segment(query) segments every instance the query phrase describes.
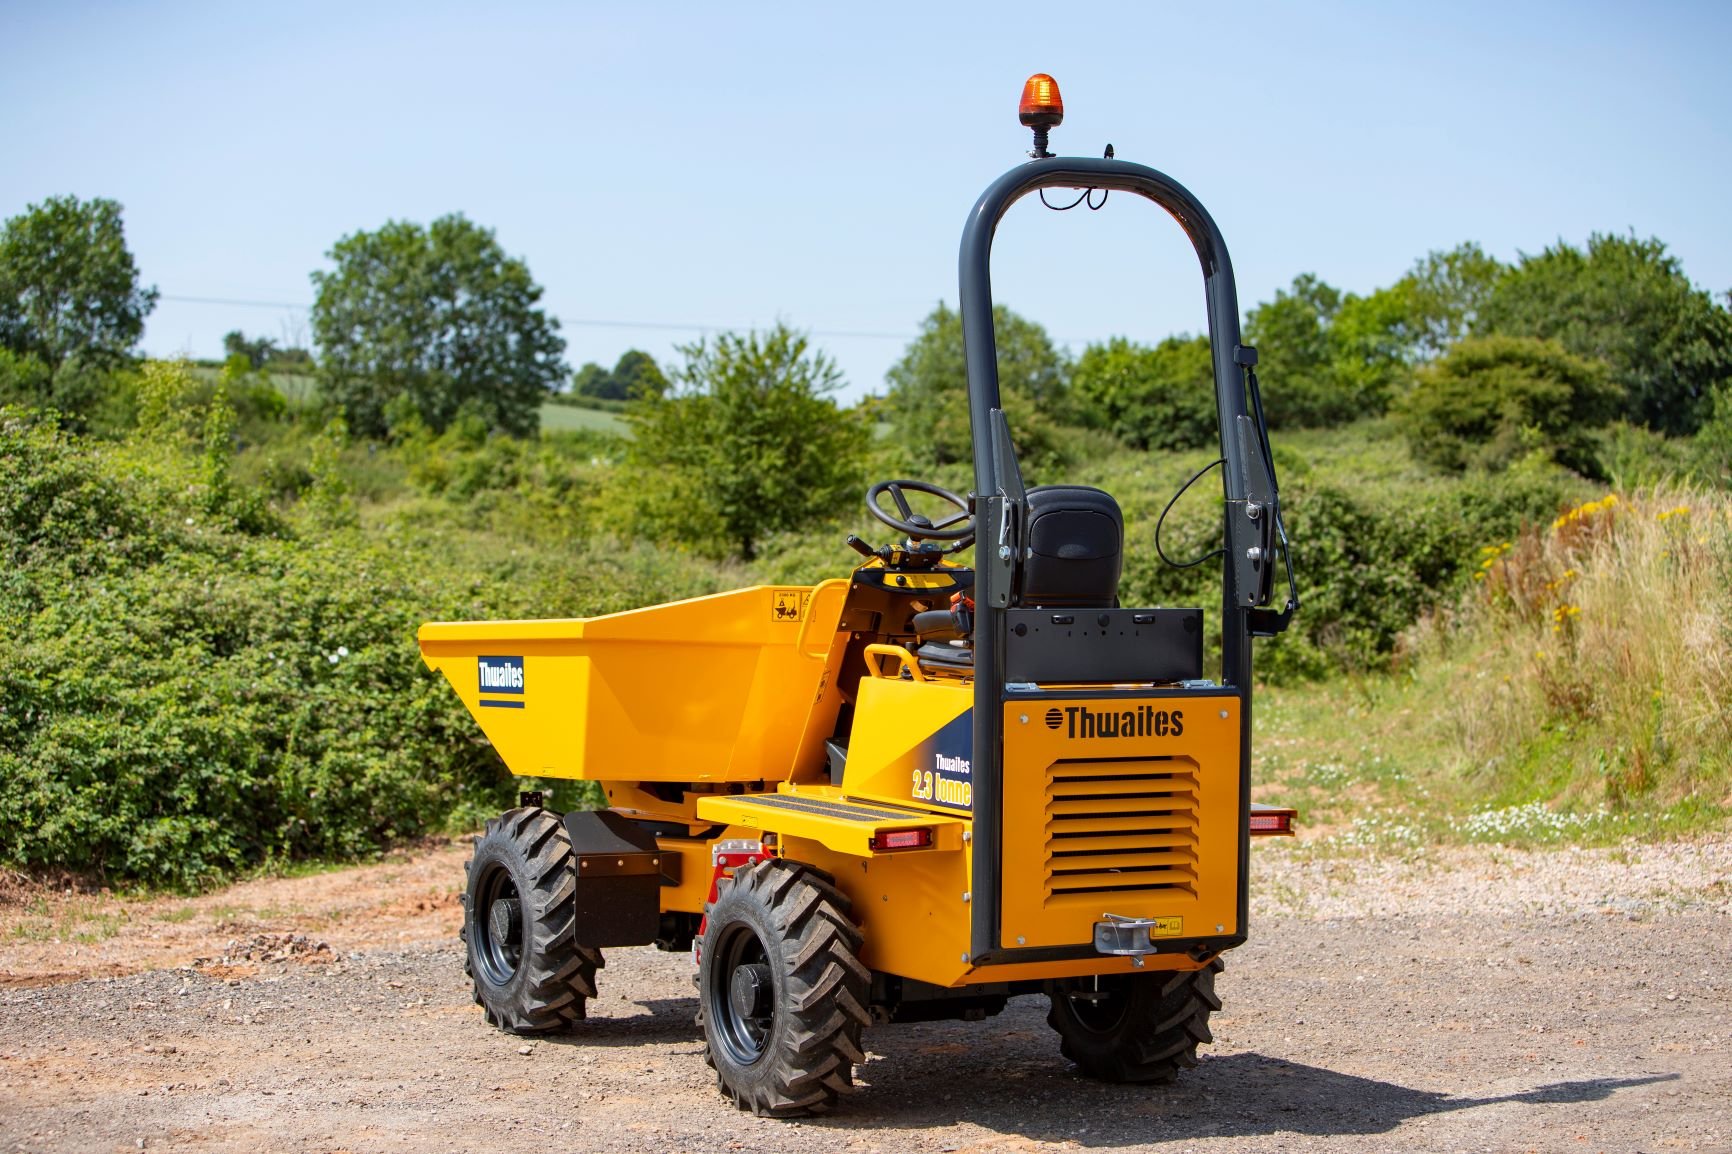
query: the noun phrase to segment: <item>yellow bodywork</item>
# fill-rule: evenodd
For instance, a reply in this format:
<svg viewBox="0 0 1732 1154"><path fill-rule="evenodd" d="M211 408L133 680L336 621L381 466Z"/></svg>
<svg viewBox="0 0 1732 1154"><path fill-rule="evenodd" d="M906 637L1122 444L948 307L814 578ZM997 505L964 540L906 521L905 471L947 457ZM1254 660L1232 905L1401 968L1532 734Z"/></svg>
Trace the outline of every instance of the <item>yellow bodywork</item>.
<svg viewBox="0 0 1732 1154"><path fill-rule="evenodd" d="M865 936L862 960L874 970L944 986L1130 972L1138 963L1122 955L976 965L969 955L973 824L971 671L920 665L906 648L879 640L904 612L944 603L956 579L943 569L800 586L761 586L591 619L426 624L418 633L424 660L448 679L510 769L520 775L599 780L613 810L688 831L690 836L657 836L662 855L679 858L678 881L660 889L662 910L701 914L714 874L712 844L729 839L773 842L777 853L827 870L850 899ZM1107 915L1159 919L1156 937L1236 934L1240 757L1236 696L1152 696L1124 688L1071 686L1063 697L1008 701L1004 707L1001 938L1004 948L1091 947L1093 924ZM845 698L854 711L844 778L832 782L826 748ZM880 834L928 830L929 847L877 849ZM1143 957L1146 969L1197 968L1201 960L1174 951Z"/></svg>
<svg viewBox="0 0 1732 1154"><path fill-rule="evenodd" d="M425 662L445 675L508 766L519 775L567 778L717 782L779 781L820 758L822 734L807 734L806 721L824 670L842 600L810 587L760 586L596 618L425 624L417 634ZM514 692L486 690L477 668L488 657L520 661L522 685ZM801 636L809 637L817 652L802 650Z"/></svg>
<svg viewBox="0 0 1732 1154"><path fill-rule="evenodd" d="M1159 920L1155 937L1211 936L1237 932L1238 823L1241 819L1238 701L1237 697L1131 697L1005 704L1004 843L1020 850L1004 855L1002 921L1004 941L1031 947L1089 942L1093 923L1108 914ZM1098 720L1111 717L1113 736L1105 736Z"/></svg>
<svg viewBox="0 0 1732 1154"><path fill-rule="evenodd" d="M855 736L849 751L847 785L850 796L924 809L969 812L973 796L945 795L946 786L935 762L936 750L928 750L932 736L961 720L965 725L971 714L974 696L972 684L959 681L906 681L888 677L863 678L858 689Z"/></svg>

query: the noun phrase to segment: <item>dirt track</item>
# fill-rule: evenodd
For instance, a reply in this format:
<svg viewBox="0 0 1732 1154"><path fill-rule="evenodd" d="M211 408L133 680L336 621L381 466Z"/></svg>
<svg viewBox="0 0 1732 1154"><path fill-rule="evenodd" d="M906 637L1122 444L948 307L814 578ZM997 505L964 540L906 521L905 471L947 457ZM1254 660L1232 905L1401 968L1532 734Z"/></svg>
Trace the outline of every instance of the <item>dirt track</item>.
<svg viewBox="0 0 1732 1154"><path fill-rule="evenodd" d="M874 1150L1003 1151L1136 1148L1207 1151L1595 1151L1732 1150L1732 907L1724 839L1704 845L1566 855L1465 851L1421 865L1316 860L1283 848L1258 866L1260 908L1251 944L1231 956L1205 1061L1173 1087L1117 1088L1082 1080L1060 1059L1039 998L1021 1000L997 1020L871 1029L858 1092L835 1117L795 1124L744 1117L713 1092L694 1025L689 959L645 949L612 951L589 1022L574 1037L528 1043L486 1029L468 996L445 902L432 900L418 918L393 913L367 949L364 917L324 911L325 927L353 953L272 936L238 945L200 966L40 986L54 968L21 971L14 942L0 947L0 967L14 984L0 991L0 1150L67 1151L172 1148L238 1150ZM382 884L375 908L400 911L403 895ZM211 932L286 929L232 918ZM418 862L392 875L418 888L428 868ZM150 918L134 917L127 932L148 940Z"/></svg>

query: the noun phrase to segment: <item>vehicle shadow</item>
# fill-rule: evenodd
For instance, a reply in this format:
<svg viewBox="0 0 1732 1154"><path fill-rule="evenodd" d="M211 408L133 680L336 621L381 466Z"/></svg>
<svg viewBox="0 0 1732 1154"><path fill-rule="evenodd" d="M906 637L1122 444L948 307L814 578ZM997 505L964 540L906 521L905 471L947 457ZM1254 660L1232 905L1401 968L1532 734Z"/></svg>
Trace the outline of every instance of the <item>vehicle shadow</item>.
<svg viewBox="0 0 1732 1154"><path fill-rule="evenodd" d="M859 1070L857 1091L831 1116L804 1119L805 1126L850 1130L863 1125L915 1130L966 1123L1035 1141L1109 1147L1188 1139L1265 1136L1283 1132L1317 1137L1384 1134L1412 1119L1504 1104L1577 1104L1604 1100L1621 1090L1680 1078L1674 1073L1564 1081L1503 1095L1465 1096L1420 1089L1251 1052L1220 1056L1206 1055L1172 1085L1116 1086L1084 1077L1059 1055L1045 1024L1013 1011L993 1024L932 1023L872 1028L865 1037L871 1059ZM541 1044L579 1047L702 1046L696 998L682 996L606 1004L644 1012L594 1012L570 1034L542 1037Z"/></svg>
<svg viewBox="0 0 1732 1154"><path fill-rule="evenodd" d="M1560 1104L1602 1101L1622 1089L1678 1079L1676 1073L1557 1082L1517 1093L1483 1096L1455 1096L1253 1053L1207 1057L1171 1085L1133 1086L1103 1084L1084 1078L1055 1053L1042 1054L1039 1062L986 1060L973 1072L952 1053L940 1072L921 1058L939 1047L903 1046L880 1035L872 1046L883 1057L862 1070L864 1084L833 1120L813 1119L807 1125L848 1127L864 1124L916 1129L966 1122L1034 1141L1104 1147L1201 1138L1266 1136L1281 1132L1315 1136L1381 1135L1410 1120L1500 1104Z"/></svg>
<svg viewBox="0 0 1732 1154"><path fill-rule="evenodd" d="M702 1043L702 1030L695 1022L699 1004L695 997L655 999L634 999L626 1003L613 1002L607 1005L628 1005L648 1012L623 1014L597 1013L593 1006L589 1017L578 1023L570 1033L541 1036L538 1040L549 1045L584 1047L626 1047L663 1044Z"/></svg>

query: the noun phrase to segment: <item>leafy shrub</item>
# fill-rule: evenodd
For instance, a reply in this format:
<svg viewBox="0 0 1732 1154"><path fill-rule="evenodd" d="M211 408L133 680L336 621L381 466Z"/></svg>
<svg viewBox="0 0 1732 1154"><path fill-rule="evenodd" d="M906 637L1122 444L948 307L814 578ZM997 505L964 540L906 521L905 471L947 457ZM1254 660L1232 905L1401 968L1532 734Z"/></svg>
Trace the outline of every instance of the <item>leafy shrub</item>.
<svg viewBox="0 0 1732 1154"><path fill-rule="evenodd" d="M1077 402L1126 443L1139 448L1174 449L1205 447L1216 440L1217 430L1213 368L1208 337L1170 337L1151 349L1116 337L1104 345L1090 345L1076 362L1070 379Z"/></svg>
<svg viewBox="0 0 1732 1154"><path fill-rule="evenodd" d="M414 632L423 620L597 613L713 590L716 576L649 549L599 542L594 550L547 556L500 544L476 544L447 505L433 527L408 535L389 525L374 533L336 524L322 511L296 510L297 536L247 533L228 511L211 512L212 481L222 477L198 443L148 435L118 446L80 439L33 415L6 409L0 422L0 863L90 870L113 878L192 886L273 860L353 857L378 851L398 838L472 821L505 805L514 786L455 696L420 660ZM183 381L172 368L151 372L159 396ZM234 500L246 495L232 471L224 481ZM227 420L219 407L203 415L217 429Z"/></svg>
<svg viewBox="0 0 1732 1154"><path fill-rule="evenodd" d="M1570 354L1557 342L1511 337L1465 339L1434 365L1422 370L1414 387L1396 404L1397 416L1416 456L1446 469L1502 468L1535 449L1548 453L1558 462L1591 476L1598 470L1590 432L1608 423L1618 410L1623 394L1600 363Z"/></svg>
<svg viewBox="0 0 1732 1154"><path fill-rule="evenodd" d="M1689 457L1695 470L1705 483L1732 488L1732 384L1720 388L1713 395L1709 415L1698 432L1689 451Z"/></svg>
<svg viewBox="0 0 1732 1154"><path fill-rule="evenodd" d="M273 856L351 855L429 825L467 789L486 782L485 765L453 735L439 740L440 706L410 663L416 603L432 600L401 561L382 551L345 556L342 550L230 532L195 501L177 499L190 490L188 471L152 472L154 462L134 454L110 454L8 413L0 432L0 543L10 564L0 599L0 858L188 885ZM447 772L427 773L432 757L457 760Z"/></svg>
<svg viewBox="0 0 1732 1154"><path fill-rule="evenodd" d="M628 412L633 438L627 449L629 497L649 531L714 555L751 559L764 534L825 520L861 489L868 431L855 413L839 409L830 395L840 383L840 373L825 354L810 349L807 338L779 324L766 334L725 334L680 349L687 360L677 375L682 387L669 397L643 395Z"/></svg>
<svg viewBox="0 0 1732 1154"><path fill-rule="evenodd" d="M1321 427L1343 424L1383 410L1382 375L1359 371L1343 372L1337 362L1343 358L1334 327L1345 306L1357 302L1311 274L1297 276L1290 290L1277 290L1275 298L1252 309L1246 318L1245 341L1259 349L1259 370L1268 420L1276 428ZM1358 352L1367 324L1353 326L1360 335L1349 354ZM1364 304L1357 304L1356 311L1363 315Z"/></svg>
<svg viewBox="0 0 1732 1154"><path fill-rule="evenodd" d="M1483 541L1511 536L1525 524L1547 524L1578 490L1581 482L1553 466L1527 466L1492 475L1474 475L1454 484L1419 487L1356 483L1337 471L1285 467L1293 461L1278 447L1278 467L1282 468L1284 516L1292 543L1301 607L1287 634L1258 644L1258 673L1279 682L1379 669L1397 654L1405 629L1467 581ZM1127 604L1204 605L1212 644L1219 641L1219 560L1184 569L1170 568L1155 555L1148 535L1169 494L1206 458L1162 463L1158 480L1112 475L1089 478L1117 495L1125 510L1128 538L1121 594ZM1201 480L1174 508L1162 533L1163 548L1176 562L1194 559L1220 547L1219 483L1212 475Z"/></svg>
<svg viewBox="0 0 1732 1154"><path fill-rule="evenodd" d="M1593 439L1593 451L1598 467L1597 472L1616 489L1629 490L1674 482L1689 475L1698 462L1690 440L1667 437L1649 428L1618 420L1597 431Z"/></svg>
<svg viewBox="0 0 1732 1154"><path fill-rule="evenodd" d="M1274 299L1251 310L1246 319L1246 341L1259 349L1267 411L1271 424L1280 428L1340 426L1383 412L1402 387L1411 381L1415 366L1435 360L1463 336L1486 302L1505 268L1470 241L1451 250L1430 252L1393 284L1363 296L1341 292L1309 273L1296 277L1290 290L1278 290Z"/></svg>
<svg viewBox="0 0 1732 1154"><path fill-rule="evenodd" d="M531 441L487 434L479 426L455 425L440 437L421 437L402 446L409 477L419 491L461 508L471 523L484 524L494 531L541 544L584 540L606 523L609 497L621 497L607 488L625 445L621 438L584 432L545 434Z"/></svg>

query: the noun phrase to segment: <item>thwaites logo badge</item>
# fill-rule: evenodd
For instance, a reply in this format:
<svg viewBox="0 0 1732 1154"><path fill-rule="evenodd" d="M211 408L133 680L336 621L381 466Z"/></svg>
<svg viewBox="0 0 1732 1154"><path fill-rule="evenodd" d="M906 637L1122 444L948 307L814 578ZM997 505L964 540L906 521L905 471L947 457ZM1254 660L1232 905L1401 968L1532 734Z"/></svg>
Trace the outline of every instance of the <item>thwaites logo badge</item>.
<svg viewBox="0 0 1732 1154"><path fill-rule="evenodd" d="M1116 738L1181 736L1184 731L1182 710L1159 710L1148 704L1131 709L1100 711L1081 706L1070 706L1063 709L1051 708L1045 716L1045 724L1052 729L1065 728L1067 738Z"/></svg>
<svg viewBox="0 0 1732 1154"><path fill-rule="evenodd" d="M478 685L481 696L479 704L485 707L510 708L524 708L522 697L525 691L525 674L523 657L517 656L478 656ZM489 695L512 695L501 700Z"/></svg>
<svg viewBox="0 0 1732 1154"><path fill-rule="evenodd" d="M915 800L929 802L957 810L972 811L972 775L973 741L972 710L968 710L945 725L914 749L911 795Z"/></svg>

